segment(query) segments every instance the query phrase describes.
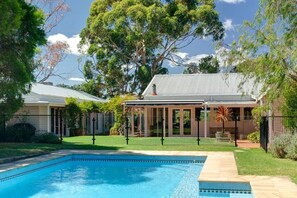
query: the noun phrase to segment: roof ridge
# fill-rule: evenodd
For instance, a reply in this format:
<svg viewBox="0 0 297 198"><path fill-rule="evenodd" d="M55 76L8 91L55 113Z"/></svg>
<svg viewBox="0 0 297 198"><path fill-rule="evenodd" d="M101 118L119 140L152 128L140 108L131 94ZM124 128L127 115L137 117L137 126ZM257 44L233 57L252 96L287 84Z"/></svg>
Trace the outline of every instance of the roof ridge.
<svg viewBox="0 0 297 198"><path fill-rule="evenodd" d="M154 76L164 76L162 77L167 76L201 76L214 75L212 76L217 75L236 75L238 76L243 74L241 73L197 73L193 74L157 74Z"/></svg>

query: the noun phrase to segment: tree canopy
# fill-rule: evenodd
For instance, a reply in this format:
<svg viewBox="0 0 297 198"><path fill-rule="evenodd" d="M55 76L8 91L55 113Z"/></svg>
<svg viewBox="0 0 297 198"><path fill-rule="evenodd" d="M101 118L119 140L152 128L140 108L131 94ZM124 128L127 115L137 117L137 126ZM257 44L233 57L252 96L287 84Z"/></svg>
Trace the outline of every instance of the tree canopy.
<svg viewBox="0 0 297 198"><path fill-rule="evenodd" d="M124 0L119 1L101 0L96 0L92 5L86 28L83 29L80 35L82 39L81 45L85 44L89 45L88 52L90 59L85 65L88 79L93 79L102 89L104 95L112 96L127 93L142 92L155 74L164 74L168 72L163 66L164 61L172 59L173 52L175 52L191 43L195 39L210 36L216 41L222 38L224 34L223 24L219 21L219 16L215 8L214 0Z"/></svg>
<svg viewBox="0 0 297 198"><path fill-rule="evenodd" d="M268 104L280 97L287 97L284 93L291 86L296 87L297 79L297 41L296 37L297 33L297 0L261 0L259 9L253 22L245 22L245 31L240 38L239 42L233 45L233 50L231 55L231 61L239 63L237 70L244 73L246 78L253 78L256 83L261 83L262 87L262 94L265 94L267 103Z"/></svg>
<svg viewBox="0 0 297 198"><path fill-rule="evenodd" d="M35 54L36 47L45 43L45 34L42 29L43 21L43 14L35 7L28 4L22 0L12 0L8 1L1 1L0 6L1 11L0 16L0 88L0 114L10 114L15 112L22 104L22 94L27 92L30 87L30 82L34 80L33 71L34 69L33 58Z"/></svg>
<svg viewBox="0 0 297 198"><path fill-rule="evenodd" d="M218 73L219 71L219 63L217 59L211 55L208 56L203 58L202 58L198 64L196 63L190 63L184 66L186 67L186 68L183 73L186 74L203 73Z"/></svg>

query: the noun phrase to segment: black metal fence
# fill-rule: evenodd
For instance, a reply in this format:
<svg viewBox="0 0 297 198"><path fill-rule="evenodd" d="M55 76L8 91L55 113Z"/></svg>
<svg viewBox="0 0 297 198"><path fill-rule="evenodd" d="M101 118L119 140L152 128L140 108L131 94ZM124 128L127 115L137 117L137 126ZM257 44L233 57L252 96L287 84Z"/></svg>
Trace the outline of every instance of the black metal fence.
<svg viewBox="0 0 297 198"><path fill-rule="evenodd" d="M267 152L268 147L269 133L268 122L268 118L266 117L262 117L260 124L260 144L263 149Z"/></svg>
<svg viewBox="0 0 297 198"><path fill-rule="evenodd" d="M85 115L80 118L75 128L70 129L67 123L67 119L64 115L62 111L58 111L48 115L18 114L9 117L6 115L0 115L0 141L2 141L2 137L9 127L14 125L18 123L27 123L33 126L36 130L36 134L47 133L52 133L59 136L62 140L63 136L86 135L91 135L94 133L98 135L101 134L108 134L110 128L113 124L114 121L113 114L95 113Z"/></svg>
<svg viewBox="0 0 297 198"><path fill-rule="evenodd" d="M274 137L284 133L296 133L297 131L297 117L295 116L264 116L266 117L262 117L260 124L260 144L263 149L267 152L270 143Z"/></svg>

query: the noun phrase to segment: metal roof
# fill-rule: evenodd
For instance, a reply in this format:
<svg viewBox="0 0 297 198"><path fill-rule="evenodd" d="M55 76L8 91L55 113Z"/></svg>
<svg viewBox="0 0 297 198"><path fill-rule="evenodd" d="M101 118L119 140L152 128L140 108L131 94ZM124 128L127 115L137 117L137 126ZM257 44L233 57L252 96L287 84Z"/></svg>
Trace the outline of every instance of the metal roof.
<svg viewBox="0 0 297 198"><path fill-rule="evenodd" d="M44 103L61 104L65 104L65 98L70 98L70 97L78 99L80 101L86 100L87 101L102 102L106 102L106 100L99 98L81 91L78 91L66 88L54 86L52 85L46 85L37 83L33 85L30 93L23 96L24 100L25 100L25 104L28 103L32 104L33 103Z"/></svg>
<svg viewBox="0 0 297 198"><path fill-rule="evenodd" d="M127 101L124 103L128 106L160 106L177 105L200 105L204 103L204 101L198 100L129 100L131 101Z"/></svg>
<svg viewBox="0 0 297 198"><path fill-rule="evenodd" d="M239 100L250 101L255 100L258 98L260 91L259 87L255 86L251 80L243 84L242 89L239 89L239 86L243 79L243 75L236 73L225 74L221 73L217 73L215 74L180 74L160 75L156 75L151 81L144 92L143 91L144 100L156 100L169 99L174 100L183 98L190 99L198 99L206 101L222 101ZM152 87L154 83L156 86L156 91L157 95L152 95Z"/></svg>

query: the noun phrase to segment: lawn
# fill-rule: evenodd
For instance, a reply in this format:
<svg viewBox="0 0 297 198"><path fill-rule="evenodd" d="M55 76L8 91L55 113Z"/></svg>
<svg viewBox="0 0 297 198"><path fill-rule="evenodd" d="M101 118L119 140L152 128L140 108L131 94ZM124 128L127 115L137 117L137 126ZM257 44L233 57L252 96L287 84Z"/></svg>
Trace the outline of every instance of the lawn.
<svg viewBox="0 0 297 198"><path fill-rule="evenodd" d="M295 161L288 159L282 159L271 157L273 156L269 153L264 153L266 152L262 149L242 149L234 151L235 157L239 173L239 174L244 175L259 175L282 176L289 176L292 180L294 182L297 184L297 161Z"/></svg>
<svg viewBox="0 0 297 198"><path fill-rule="evenodd" d="M9 157L18 157L26 155L33 155L45 153L61 149L74 149L109 150L153 150L176 151L227 151L234 152L239 172L239 174L245 175L254 175L289 176L297 185L297 162L290 160L273 158L270 153L266 153L261 149L242 149L234 147L234 143L217 143L215 139L205 138L201 138L199 147L195 138L186 137L182 138L165 138L164 145L162 145L159 137L140 138L138 137L130 137L129 144L126 145L125 137L121 136L96 136L95 146L92 143L92 136L82 136L78 137L65 137L62 144L54 145L48 144L0 143L0 160Z"/></svg>
<svg viewBox="0 0 297 198"><path fill-rule="evenodd" d="M95 146L92 145L92 136L83 136L79 137L75 137L65 138L64 141L65 141L64 145L68 147L76 146L81 145L85 145L79 147L84 149L84 146L89 147L86 149L99 149L122 150L153 150L176 151L233 151L235 148L233 143L223 142L218 144L215 139L209 138L201 138L200 145L199 147L197 144L196 138L191 137L175 138L177 137L164 138L164 143L165 144L161 145L161 137L148 137L144 138L136 137L129 137L129 143L127 146L126 142L125 137L121 136L96 136Z"/></svg>
<svg viewBox="0 0 297 198"><path fill-rule="evenodd" d="M61 149L76 149L99 150L147 150L186 151L232 151L235 149L234 144L230 143L216 143L214 139L205 138L201 138L200 145L199 147L197 144L196 138L192 138L188 137L184 138L164 138L164 144L162 147L161 142L159 137L151 137L145 138L133 137L129 137L129 143L127 146L126 142L125 137L121 136L96 136L95 145L92 144L92 136L79 136L75 137L65 137L63 140L63 144L47 144L25 143L0 143L0 159L11 157L17 157L27 155L35 155L41 153L45 153Z"/></svg>

